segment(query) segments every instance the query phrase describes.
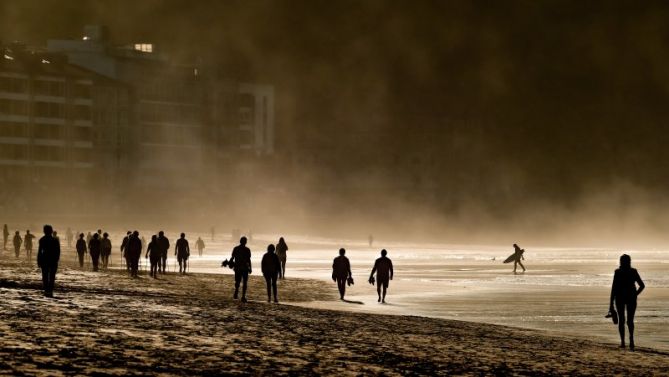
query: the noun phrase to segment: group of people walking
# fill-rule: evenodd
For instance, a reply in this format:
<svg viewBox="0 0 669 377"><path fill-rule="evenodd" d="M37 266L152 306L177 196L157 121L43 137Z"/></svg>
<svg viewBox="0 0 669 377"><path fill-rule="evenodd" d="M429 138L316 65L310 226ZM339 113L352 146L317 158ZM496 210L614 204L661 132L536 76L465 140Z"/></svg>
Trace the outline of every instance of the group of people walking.
<svg viewBox="0 0 669 377"><path fill-rule="evenodd" d="M385 303L385 299L390 280L392 280L394 273L392 261L387 256L387 252L384 248L381 252L381 257L376 260L372 269L368 282L377 286L378 302ZM354 284L349 259L345 256L346 250L342 247L339 251L339 256L334 259L332 269L332 280L336 282L339 290L341 300L344 300L347 285L349 286Z"/></svg>
<svg viewBox="0 0 669 377"><path fill-rule="evenodd" d="M15 255L18 259L20 257L21 247L23 246L24 249L28 258L31 258L32 254L33 246L33 240L35 237L28 229L22 238L19 231L17 230L14 235L12 241L14 249ZM7 224L4 224L3 229L3 250L6 250L7 245L9 238L10 233Z"/></svg>

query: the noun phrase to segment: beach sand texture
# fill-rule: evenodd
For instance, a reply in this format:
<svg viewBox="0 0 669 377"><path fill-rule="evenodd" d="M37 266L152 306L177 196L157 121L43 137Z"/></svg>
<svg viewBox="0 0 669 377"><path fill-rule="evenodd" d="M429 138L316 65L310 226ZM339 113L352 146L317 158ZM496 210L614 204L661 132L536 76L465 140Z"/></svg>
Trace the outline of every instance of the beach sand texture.
<svg viewBox="0 0 669 377"><path fill-rule="evenodd" d="M336 299L335 288L314 280L290 279L280 282L280 304L267 304L263 279L254 275L250 281L250 302L244 305L232 300L233 282L231 275L169 275L157 281L144 276L132 280L120 271L94 273L63 266L58 276L55 299L43 299L37 270L26 261L1 260L0 265L0 373L6 375L215 375L220 374L299 375L560 375L669 375L669 353L641 347L637 352L622 351L614 345L573 337L549 335L545 332L469 322L409 316L397 316L304 308L289 304Z"/></svg>

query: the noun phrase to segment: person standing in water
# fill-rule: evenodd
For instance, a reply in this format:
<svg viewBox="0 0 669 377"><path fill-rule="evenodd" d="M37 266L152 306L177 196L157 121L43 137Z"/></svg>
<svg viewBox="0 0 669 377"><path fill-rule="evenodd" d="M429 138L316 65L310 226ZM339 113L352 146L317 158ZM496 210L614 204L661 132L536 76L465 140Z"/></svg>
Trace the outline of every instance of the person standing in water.
<svg viewBox="0 0 669 377"><path fill-rule="evenodd" d="M13 243L15 251L15 255L17 259L18 258L20 254L20 251L22 243L23 242L21 237L19 231L16 231L13 239Z"/></svg>
<svg viewBox="0 0 669 377"><path fill-rule="evenodd" d="M200 238L202 237L198 237L198 239L196 242L196 246L198 250L198 253L199 257L202 257L205 246L204 241Z"/></svg>
<svg viewBox="0 0 669 377"><path fill-rule="evenodd" d="M248 279L250 273L252 273L251 258L251 253L250 248L246 247L247 239L246 237L241 237L240 244L233 249L230 261L234 265L235 277L235 290L233 298L238 299L238 292L240 284L242 284L242 295L241 302L247 302L246 296Z"/></svg>
<svg viewBox="0 0 669 377"><path fill-rule="evenodd" d="M349 261L345 254L346 252L344 248L339 248L339 256L334 259L333 264L332 280L336 282L337 284L340 295L340 299L344 300L345 293L347 281L350 278L352 278L352 274Z"/></svg>
<svg viewBox="0 0 669 377"><path fill-rule="evenodd" d="M112 250L112 246L111 241L109 238L109 233L105 232L101 241L101 254L103 269L107 269L108 267L109 260Z"/></svg>
<svg viewBox="0 0 669 377"><path fill-rule="evenodd" d="M3 251L6 250L6 247L10 233L8 229L8 225L6 224L4 224L3 229Z"/></svg>
<svg viewBox="0 0 669 377"><path fill-rule="evenodd" d="M370 275L370 281L373 281L375 272L376 272L376 281L378 297L378 302L385 303L386 292L389 285L389 281L393 279L393 268L392 261L386 256L387 252L384 248L381 252L381 257L376 260L373 268Z"/></svg>
<svg viewBox="0 0 669 377"><path fill-rule="evenodd" d="M98 271L99 264L99 260L101 253L101 241L99 237L98 233L95 233L92 238L89 242L88 247L91 258L92 259L93 271Z"/></svg>
<svg viewBox="0 0 669 377"><path fill-rule="evenodd" d="M267 295L268 297L267 302L271 302L271 294L273 292L274 302L278 304L277 289L277 280L281 272L281 264L279 258L275 253L275 246L272 244L268 244L267 251L263 256L261 263L261 271L266 281L267 289Z"/></svg>
<svg viewBox="0 0 669 377"><path fill-rule="evenodd" d="M179 273L186 275L186 269L190 252L189 244L185 237L185 233L181 233L180 238L176 241L175 250L175 254L177 258L179 265Z"/></svg>
<svg viewBox="0 0 669 377"><path fill-rule="evenodd" d="M33 246L33 240L35 237L34 235L30 233L30 230L26 230L26 233L24 237L24 246L27 253L27 258L31 258Z"/></svg>
<svg viewBox="0 0 669 377"><path fill-rule="evenodd" d="M83 233L79 234L79 238L76 243L76 249L78 257L80 268L84 268L84 257L87 250L86 242L85 242Z"/></svg>
<svg viewBox="0 0 669 377"><path fill-rule="evenodd" d="M276 256L277 254L279 261L280 259L281 267L279 277L283 279L285 279L285 268L287 257L287 253L288 247L286 243L285 242L283 237L280 237L279 241L276 246Z"/></svg>
<svg viewBox="0 0 669 377"><path fill-rule="evenodd" d="M645 285L636 269L631 267L631 257L624 253L620 258L620 267L615 270L611 291L609 312L615 315L614 304L617 311L618 321L618 328L621 341L621 348L625 348L625 325L626 323L629 331L629 347L633 352L635 347L634 340L634 318L637 305L637 296L645 289ZM625 316L625 310L627 310L627 319Z"/></svg>
<svg viewBox="0 0 669 377"><path fill-rule="evenodd" d="M153 235L148 245L146 254L145 258L150 258L150 276L157 279L158 270L160 261L162 254L158 245L157 240L157 236Z"/></svg>
<svg viewBox="0 0 669 377"><path fill-rule="evenodd" d="M40 239L37 254L37 263L42 271L42 275L44 294L47 297L53 297L53 292L55 284L55 276L57 271L60 254L60 243L56 239L52 237L53 229L50 225L44 225L44 236Z"/></svg>

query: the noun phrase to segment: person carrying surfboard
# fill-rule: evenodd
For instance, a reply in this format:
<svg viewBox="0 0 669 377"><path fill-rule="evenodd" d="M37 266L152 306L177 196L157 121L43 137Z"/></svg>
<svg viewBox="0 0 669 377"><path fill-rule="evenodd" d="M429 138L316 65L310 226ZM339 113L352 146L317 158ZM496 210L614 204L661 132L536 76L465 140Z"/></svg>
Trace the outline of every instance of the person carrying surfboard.
<svg viewBox="0 0 669 377"><path fill-rule="evenodd" d="M509 257L505 259L503 263L509 263L513 261L514 263L514 269L513 271L515 275L517 268L517 264L518 266L519 264L525 273L526 269L520 260L524 260L524 256L523 255L525 251L525 250L520 248L517 244L513 244L514 250L514 254L510 255Z"/></svg>

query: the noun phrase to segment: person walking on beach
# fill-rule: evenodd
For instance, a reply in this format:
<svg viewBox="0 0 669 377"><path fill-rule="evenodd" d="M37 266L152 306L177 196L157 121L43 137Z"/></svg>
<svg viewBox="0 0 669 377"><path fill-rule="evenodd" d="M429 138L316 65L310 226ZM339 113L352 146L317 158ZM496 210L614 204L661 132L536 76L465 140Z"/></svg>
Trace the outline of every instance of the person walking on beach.
<svg viewBox="0 0 669 377"><path fill-rule="evenodd" d="M30 233L30 230L26 230L26 233L24 237L24 242L23 242L25 250L26 250L28 259L29 258L31 258L32 254L33 244L33 240L35 237L34 235Z"/></svg>
<svg viewBox="0 0 669 377"><path fill-rule="evenodd" d="M176 241L175 250L175 254L177 258L179 265L179 273L185 275L189 256L190 254L190 249L189 244L185 237L185 233L181 233L180 238Z"/></svg>
<svg viewBox="0 0 669 377"><path fill-rule="evenodd" d="M376 260L373 268L370 275L370 281L374 281L374 275L376 271L376 281L378 297L378 302L385 303L386 292L389 284L389 280L393 280L393 268L392 261L386 256L387 252L384 248L381 252L381 257Z"/></svg>
<svg viewBox="0 0 669 377"><path fill-rule="evenodd" d="M93 237L91 233L92 232L88 232L86 237L86 241L88 245Z"/></svg>
<svg viewBox="0 0 669 377"><path fill-rule="evenodd" d="M203 251L205 247L204 241L200 238L202 237L198 237L198 239L196 242L196 246L198 250L198 254L200 258L203 254Z"/></svg>
<svg viewBox="0 0 669 377"><path fill-rule="evenodd" d="M615 316L614 303L617 311L618 321L618 328L621 341L621 348L625 348L625 322L629 331L629 347L633 352L635 347L634 340L634 318L637 305L637 296L644 290L645 286L637 270L631 267L631 257L624 253L620 258L620 267L615 270L610 297L610 304L609 311ZM625 310L627 310L627 320L625 316Z"/></svg>
<svg viewBox="0 0 669 377"><path fill-rule="evenodd" d="M83 233L79 234L79 238L76 243L76 249L78 257L80 268L84 268L84 257L87 250L86 242L85 242Z"/></svg>
<svg viewBox="0 0 669 377"><path fill-rule="evenodd" d="M22 243L23 242L21 237L19 233L19 231L16 231L13 239L13 243L15 251L15 255L17 259L18 258L20 254L20 251Z"/></svg>
<svg viewBox="0 0 669 377"><path fill-rule="evenodd" d="M334 259L333 264L332 280L336 282L337 284L340 295L340 299L344 300L345 293L347 281L350 278L352 278L352 274L349 261L345 254L346 252L344 248L339 248L339 256Z"/></svg>
<svg viewBox="0 0 669 377"><path fill-rule="evenodd" d="M281 264L279 258L275 252L275 246L272 244L268 244L267 251L263 256L261 263L261 271L266 281L267 289L268 302L271 302L271 294L273 292L274 302L278 304L277 289L277 280L281 272Z"/></svg>
<svg viewBox="0 0 669 377"><path fill-rule="evenodd" d="M280 260L281 266L279 277L283 279L285 279L285 268L287 257L287 253L288 247L283 237L280 237L279 241L276 246L276 254Z"/></svg>
<svg viewBox="0 0 669 377"><path fill-rule="evenodd" d="M514 244L514 257L515 255L514 264L514 269L513 271L515 275L517 268L517 264L518 266L519 264L525 273L526 269L520 260L524 260L524 255L525 250L520 248L517 244Z"/></svg>
<svg viewBox="0 0 669 377"><path fill-rule="evenodd" d="M10 233L8 229L8 225L6 224L4 224L3 229L3 251L6 250L6 244L7 244Z"/></svg>
<svg viewBox="0 0 669 377"><path fill-rule="evenodd" d="M150 264L150 276L157 279L158 270L162 254L158 245L157 236L153 235L148 245L146 254L145 258L149 258Z"/></svg>
<svg viewBox="0 0 669 377"><path fill-rule="evenodd" d="M74 235L70 227L68 227L66 231L66 236L68 244L68 247L71 247Z"/></svg>
<svg viewBox="0 0 669 377"><path fill-rule="evenodd" d="M372 234L371 233L368 237L368 242L370 249L373 246L374 238Z"/></svg>
<svg viewBox="0 0 669 377"><path fill-rule="evenodd" d="M252 273L251 258L251 253L250 248L246 247L247 239L246 237L241 237L240 244L233 249L230 261L234 265L235 277L235 290L233 298L237 300L240 283L242 286L242 295L241 302L247 302L246 296L248 277Z"/></svg>
<svg viewBox="0 0 669 377"><path fill-rule="evenodd" d="M112 251L112 246L111 241L109 238L109 233L105 232L101 241L101 251L102 265L105 270L108 268L109 259Z"/></svg>
<svg viewBox="0 0 669 377"><path fill-rule="evenodd" d="M122 258L125 260L126 264L127 271L130 271L130 264L129 259L127 255L127 247L129 239L132 233L131 231L127 231L126 235L122 241L120 248L121 254L122 254Z"/></svg>
<svg viewBox="0 0 669 377"><path fill-rule="evenodd" d="M141 256L142 247L141 242L138 231L134 231L129 238L127 247L126 252L130 265L130 273L131 277L137 278L138 274L139 260Z"/></svg>
<svg viewBox="0 0 669 377"><path fill-rule="evenodd" d="M168 253L170 246L169 240L164 236L164 232L163 231L159 231L157 240L159 247L161 251L161 268L159 268L159 272L162 268L162 273L165 274L166 272L167 261Z"/></svg>
<svg viewBox="0 0 669 377"><path fill-rule="evenodd" d="M95 233L90 241L88 245L89 253L92 259L93 271L98 271L99 264L99 260L101 253L101 241L99 237L98 233Z"/></svg>
<svg viewBox="0 0 669 377"><path fill-rule="evenodd" d="M37 265L41 268L44 293L44 297L53 297L53 292L55 284L55 278L58 266L60 255L60 243L52 236L53 228L49 225L44 225L44 236L39 241L37 256Z"/></svg>

